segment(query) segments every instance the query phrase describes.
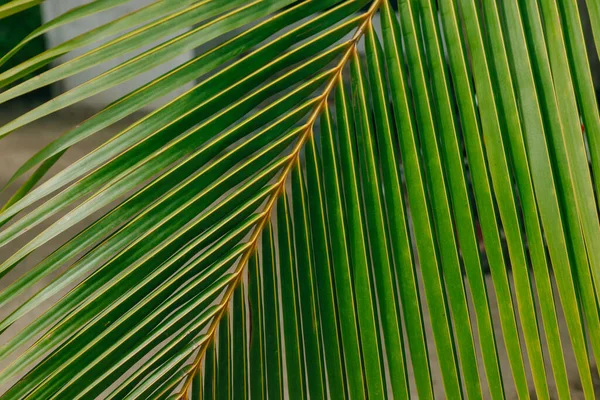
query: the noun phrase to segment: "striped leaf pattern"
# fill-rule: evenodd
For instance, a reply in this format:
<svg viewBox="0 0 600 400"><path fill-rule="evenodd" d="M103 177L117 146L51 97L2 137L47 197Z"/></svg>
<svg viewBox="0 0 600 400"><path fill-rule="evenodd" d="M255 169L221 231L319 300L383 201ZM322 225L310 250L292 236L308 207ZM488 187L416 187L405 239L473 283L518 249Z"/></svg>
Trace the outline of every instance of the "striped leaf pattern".
<svg viewBox="0 0 600 400"><path fill-rule="evenodd" d="M600 347L600 117L590 64L600 51L600 9L594 0L397 0L253 0L157 0L132 13L91 30L0 74L0 103L8 107L11 100L152 44L151 48L0 126L0 138L18 134L20 128L123 83L187 51L202 48L194 58L119 99L40 149L3 184L6 199L0 212L1 399L277 399L281 398L426 399L596 398ZM63 169L56 166L68 150L192 81L193 88L142 117ZM0 57L1 66L36 36L125 4L130 0L94 0L71 10L33 32L13 51ZM66 54L86 48L83 54L20 83L14 83ZM42 2L14 0L0 7L0 19ZM593 37L586 38L583 27L589 21Z"/></svg>

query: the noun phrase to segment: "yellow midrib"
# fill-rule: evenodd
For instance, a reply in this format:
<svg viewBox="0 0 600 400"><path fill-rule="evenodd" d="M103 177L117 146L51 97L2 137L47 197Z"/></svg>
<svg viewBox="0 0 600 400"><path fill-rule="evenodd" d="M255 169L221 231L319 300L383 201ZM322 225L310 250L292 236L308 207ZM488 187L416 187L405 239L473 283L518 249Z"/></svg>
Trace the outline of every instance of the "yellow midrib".
<svg viewBox="0 0 600 400"><path fill-rule="evenodd" d="M314 124L327 104L329 96L338 83L342 82L342 72L347 63L357 50L356 45L364 34L366 29L371 23L372 18L384 0L374 0L369 9L363 16L364 20L358 28L352 38L347 42L348 48L335 68L333 75L320 97L318 104L305 125L303 132L292 152L288 155L289 159L282 172L275 189L262 213L264 213L256 226L235 272L233 281L229 286L219 305L219 310L215 316L206 334L207 337L194 361L192 371L187 377L181 392L181 399L186 398L194 375L198 372L208 345L214 338L214 334L234 292L242 278L244 269L258 244L258 240L265 226L269 220L275 204L286 186L287 180L294 165L299 159L300 152L312 134Z"/></svg>

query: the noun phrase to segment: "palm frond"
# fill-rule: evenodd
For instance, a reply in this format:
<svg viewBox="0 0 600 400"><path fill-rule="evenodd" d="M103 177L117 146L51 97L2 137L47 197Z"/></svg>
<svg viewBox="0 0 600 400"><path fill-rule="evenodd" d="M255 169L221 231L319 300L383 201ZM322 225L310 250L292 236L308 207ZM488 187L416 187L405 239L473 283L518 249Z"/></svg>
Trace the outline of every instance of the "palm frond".
<svg viewBox="0 0 600 400"><path fill-rule="evenodd" d="M11 195L0 211L0 248L16 247L1 259L0 323L3 399L354 398L529 398L571 398L575 374L585 398L594 398L594 362L599 356L600 221L598 214L600 179L600 117L580 15L576 1L400 0L396 12L387 0L268 1L160 0L78 36L0 74L1 104L147 46L152 48L0 126L0 138L142 74L186 51L203 48L196 57L124 96L37 151L3 186ZM193 81L193 88L135 122L75 162L55 173L55 164L69 149ZM122 0L96 0L72 10L34 31L0 61L4 64L36 36L127 3ZM14 82L65 55L95 45L89 51L20 83ZM0 8L0 18L41 2L15 0ZM600 29L597 6L587 1L596 44ZM566 368L572 356L577 371Z"/></svg>
<svg viewBox="0 0 600 400"><path fill-rule="evenodd" d="M44 0L12 0L7 3L0 6L0 18L4 18L18 13L40 4Z"/></svg>

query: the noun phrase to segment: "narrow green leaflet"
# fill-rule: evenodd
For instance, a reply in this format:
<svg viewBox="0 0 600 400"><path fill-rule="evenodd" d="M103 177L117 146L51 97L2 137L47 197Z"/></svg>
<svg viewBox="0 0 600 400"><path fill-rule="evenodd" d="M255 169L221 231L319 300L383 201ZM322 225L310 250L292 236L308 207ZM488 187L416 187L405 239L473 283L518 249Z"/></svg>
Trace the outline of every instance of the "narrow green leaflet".
<svg viewBox="0 0 600 400"><path fill-rule="evenodd" d="M339 144L340 157L339 162L344 191L345 214L348 228L346 238L350 254L352 280L354 288L356 306L359 324L361 345L365 374L365 381L369 397L377 398L383 395L384 385L379 346L380 346L377 325L375 304L371 294L372 281L369 270L368 255L364 235L364 229L362 219L361 201L358 183L359 174L353 142L353 126L350 119L351 105L343 81L339 80L336 93L337 135L337 140Z"/></svg>
<svg viewBox="0 0 600 400"><path fill-rule="evenodd" d="M0 7L0 19L17 13L40 4L44 0L12 0L5 4Z"/></svg>
<svg viewBox="0 0 600 400"><path fill-rule="evenodd" d="M390 366L390 381L393 390L394 396L399 398L408 396L408 385L406 377L405 356L403 349L403 342L399 320L399 308L396 294L394 290L392 270L386 237L382 196L378 179L374 145L374 129L370 122L369 107L366 91L367 87L366 79L356 52L351 62L351 67L353 86L353 106L356 129L356 144L363 186L364 206L363 211L366 222L369 241L371 255L374 286L379 300L379 309L383 338L383 344L388 352L387 359ZM359 285L364 283L357 281Z"/></svg>
<svg viewBox="0 0 600 400"><path fill-rule="evenodd" d="M209 343L205 354L204 363L204 370L203 389L201 398L203 399L212 400L216 399L215 392L216 394L216 357L215 346L214 342Z"/></svg>
<svg viewBox="0 0 600 400"><path fill-rule="evenodd" d="M233 361L232 362L232 398L235 400L244 400L248 398L248 385L247 376L248 360L247 337L247 314L246 297L244 285L239 285L233 295L232 314L232 344L231 349ZM201 376L199 372L197 376Z"/></svg>
<svg viewBox="0 0 600 400"><path fill-rule="evenodd" d="M363 369L363 362L361 358L360 342L357 315L354 305L355 302L349 251L346 239L346 230L339 170L339 162L337 156L337 150L334 140L333 122L329 108L327 107L323 110L321 122L321 137L322 159L320 174L323 180L322 195L327 207L327 229L330 242L331 255L334 272L335 296L339 313L339 320L346 374L346 379L349 397L359 399L365 397Z"/></svg>
<svg viewBox="0 0 600 400"><path fill-rule="evenodd" d="M26 72L31 72L61 55L115 34L123 30L160 16L166 11L173 12L196 0L179 1L173 0L160 0L143 8L96 28L86 32L55 47L47 50L42 54L38 55L1 75L0 81L11 81ZM44 24L26 37L14 48L0 59L1 66L22 48L34 39L50 31L103 11L125 4L132 0L95 0L95 1L73 8Z"/></svg>
<svg viewBox="0 0 600 400"><path fill-rule="evenodd" d="M250 364L247 370L249 375L250 389L251 398L265 398L266 388L265 362L264 355L264 335L263 312L261 296L262 290L262 281L259 266L258 256L256 253L248 260L248 288L250 319L250 324L252 327L250 338L249 359Z"/></svg>
<svg viewBox="0 0 600 400"><path fill-rule="evenodd" d="M273 230L270 224L267 227L263 229L261 246L262 250L261 255L261 259L263 302L262 308L264 313L264 325L265 329L264 334L265 346L266 374L268 375L266 397L270 398L283 398L282 373L282 360L280 326L278 278L279 272L277 269L274 248Z"/></svg>
<svg viewBox="0 0 600 400"><path fill-rule="evenodd" d="M600 4L593 0L586 0L587 8L589 13L596 50L599 55L600 53Z"/></svg>
<svg viewBox="0 0 600 400"><path fill-rule="evenodd" d="M322 189L319 179L319 160L314 140L309 140L306 145L305 157L306 161L306 182L308 206L311 228L312 246L314 250L312 254L312 262L317 289L320 319L320 323L322 331L326 374L331 396L342 398L346 392L341 350L339 340L338 315L336 311L333 276L329 257L324 255L330 255L328 239L325 224L325 214Z"/></svg>
<svg viewBox="0 0 600 400"><path fill-rule="evenodd" d="M219 325L217 336L217 347L218 351L217 356L217 398L226 400L230 400L232 397L232 369L231 365L232 361L231 344L232 333L231 330L230 315L226 310Z"/></svg>
<svg viewBox="0 0 600 400"><path fill-rule="evenodd" d="M194 378L190 392L191 400L200 400L202 397L203 382L203 378L202 371L197 371L194 377Z"/></svg>
<svg viewBox="0 0 600 400"><path fill-rule="evenodd" d="M309 223L307 209L306 193L298 162L294 167L292 174L292 194L290 198L292 204L291 208L293 215L294 236L296 247L296 269L298 278L299 298L300 307L302 314L301 324L303 333L305 357L310 360L310 364L307 368L308 392L311 397L321 398L325 397L325 372L323 362L323 353L324 349L321 343L321 337L318 320L316 285L313 265L312 267Z"/></svg>
<svg viewBox="0 0 600 400"><path fill-rule="evenodd" d="M283 334L285 353L285 369L287 373L288 391L297 395L301 398L305 398L306 389L306 366L303 349L303 342L300 321L301 316L299 307L298 286L295 265L295 255L293 251L293 234L291 226L289 205L285 191L279 198L277 205L277 245L279 249L279 268L281 287L281 299Z"/></svg>

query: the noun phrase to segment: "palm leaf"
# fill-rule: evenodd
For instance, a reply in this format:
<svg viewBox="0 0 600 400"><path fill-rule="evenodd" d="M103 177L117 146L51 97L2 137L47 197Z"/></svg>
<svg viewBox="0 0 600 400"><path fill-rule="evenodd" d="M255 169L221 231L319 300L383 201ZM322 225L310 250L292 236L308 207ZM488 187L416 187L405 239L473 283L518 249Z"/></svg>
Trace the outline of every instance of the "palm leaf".
<svg viewBox="0 0 600 400"><path fill-rule="evenodd" d="M600 117L589 62L577 1L400 0L396 12L388 0L266 1L160 0L78 36L0 74L1 104L149 45L155 46L0 126L0 138L142 74L184 52L202 48L196 57L124 96L38 150L3 185L8 198L0 211L2 338L0 350L2 399L397 398L541 398L577 396L573 378L586 398L594 398L594 366L599 356L600 221L598 214ZM68 150L192 81L193 88L131 124L84 156L57 171L56 164ZM2 65L36 37L128 2L121 0L95 0L72 10L34 31L0 61ZM13 83L68 53L85 48L85 53L19 84ZM14 0L0 7L0 19L41 2ZM597 45L599 12L593 1L587 4ZM573 357L577 371L566 368Z"/></svg>
<svg viewBox="0 0 600 400"><path fill-rule="evenodd" d="M0 6L0 18L4 18L8 16L13 15L22 11L40 4L44 0L22 0L14 1L14 0Z"/></svg>

